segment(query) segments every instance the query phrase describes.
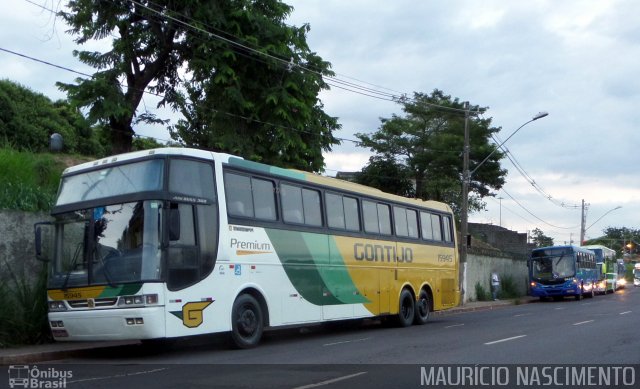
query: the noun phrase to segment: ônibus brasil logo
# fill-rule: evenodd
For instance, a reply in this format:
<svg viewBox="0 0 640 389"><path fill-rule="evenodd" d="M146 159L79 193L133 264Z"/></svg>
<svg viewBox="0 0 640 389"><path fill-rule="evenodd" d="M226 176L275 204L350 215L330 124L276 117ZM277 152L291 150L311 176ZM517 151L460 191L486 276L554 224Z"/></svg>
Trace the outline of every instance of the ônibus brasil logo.
<svg viewBox="0 0 640 389"><path fill-rule="evenodd" d="M60 370L52 367L42 368L38 368L38 366L20 365L10 365L8 369L9 383L9 388L66 388L67 380L72 378L73 374L71 370Z"/></svg>

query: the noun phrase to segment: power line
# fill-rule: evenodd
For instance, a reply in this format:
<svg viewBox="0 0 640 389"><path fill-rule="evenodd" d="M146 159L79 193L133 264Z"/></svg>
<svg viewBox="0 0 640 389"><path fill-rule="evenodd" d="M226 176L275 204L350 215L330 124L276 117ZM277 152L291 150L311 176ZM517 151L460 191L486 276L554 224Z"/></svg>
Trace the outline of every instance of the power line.
<svg viewBox="0 0 640 389"><path fill-rule="evenodd" d="M539 193L546 199L555 205L563 208L570 209L576 209L581 208L581 205L575 204L567 204L563 202L556 200L553 196L548 193L526 172L522 166L517 160L511 151L505 146L501 146L501 150L504 151L507 158L513 165L522 177ZM503 144L502 143L497 135L491 134L492 138L499 144Z"/></svg>
<svg viewBox="0 0 640 389"><path fill-rule="evenodd" d="M519 206L533 217L543 223L552 227L562 229L575 229L579 227L580 226L568 227L564 227L555 225L548 222L542 219L534 214L529 210L525 207L517 200L511 195L503 188L501 190L509 197Z"/></svg>

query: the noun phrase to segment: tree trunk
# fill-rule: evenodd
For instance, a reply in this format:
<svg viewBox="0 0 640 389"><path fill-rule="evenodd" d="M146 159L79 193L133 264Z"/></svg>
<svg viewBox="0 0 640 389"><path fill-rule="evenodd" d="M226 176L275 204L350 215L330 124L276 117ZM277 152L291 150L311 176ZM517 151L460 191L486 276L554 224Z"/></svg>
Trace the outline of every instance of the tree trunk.
<svg viewBox="0 0 640 389"><path fill-rule="evenodd" d="M112 155L124 153L132 151L132 144L134 132L129 123L126 123L121 120L110 118L111 140L111 153Z"/></svg>

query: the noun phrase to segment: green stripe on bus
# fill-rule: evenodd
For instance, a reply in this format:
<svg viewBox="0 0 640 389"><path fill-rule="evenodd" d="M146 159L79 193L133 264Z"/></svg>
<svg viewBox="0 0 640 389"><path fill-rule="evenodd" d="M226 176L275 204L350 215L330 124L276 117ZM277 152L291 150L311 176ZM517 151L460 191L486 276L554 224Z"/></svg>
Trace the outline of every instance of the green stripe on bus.
<svg viewBox="0 0 640 389"><path fill-rule="evenodd" d="M256 162L250 161L235 157L232 157L228 159L229 164L258 171L267 174L271 175L271 174L285 177L300 180L305 180L306 182L306 177L305 173L297 171L285 169Z"/></svg>
<svg viewBox="0 0 640 389"><path fill-rule="evenodd" d="M369 302L365 297L361 296L348 273L341 258L331 258L340 262L329 265L329 245L333 244L332 252L337 253L337 248L332 240L328 235L305 233L293 231L266 229L267 233L288 277L298 292L307 300L316 305L334 305L360 303L365 303Z"/></svg>
<svg viewBox="0 0 640 389"><path fill-rule="evenodd" d="M370 300L361 295L353 280L348 272L335 240L332 236L322 236L328 238L329 250L332 255L330 261L330 267L322 267L323 271L323 277L331 292L341 301L348 304L363 303L370 303Z"/></svg>

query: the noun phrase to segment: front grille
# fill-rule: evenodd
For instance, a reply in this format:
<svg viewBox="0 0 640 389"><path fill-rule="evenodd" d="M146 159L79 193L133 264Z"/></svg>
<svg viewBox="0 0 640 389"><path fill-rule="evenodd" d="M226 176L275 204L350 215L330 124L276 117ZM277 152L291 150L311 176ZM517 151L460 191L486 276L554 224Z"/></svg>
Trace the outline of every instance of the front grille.
<svg viewBox="0 0 640 389"><path fill-rule="evenodd" d="M102 298L92 299L94 304L90 304L91 299L73 300L69 300L68 303L72 309L85 308L95 308L108 307L116 305L118 298L116 297L111 297L107 298Z"/></svg>

